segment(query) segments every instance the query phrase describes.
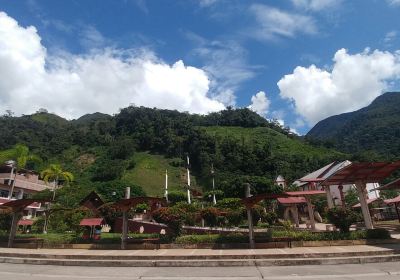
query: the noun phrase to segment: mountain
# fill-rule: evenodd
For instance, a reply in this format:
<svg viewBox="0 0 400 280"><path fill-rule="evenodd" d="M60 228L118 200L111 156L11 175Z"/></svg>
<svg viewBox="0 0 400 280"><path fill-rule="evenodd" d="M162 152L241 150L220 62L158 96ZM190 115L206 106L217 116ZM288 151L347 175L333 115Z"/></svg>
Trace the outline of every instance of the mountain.
<svg viewBox="0 0 400 280"><path fill-rule="evenodd" d="M332 161L346 159L347 155L325 147L314 146L275 122L270 122L248 109L229 109L207 115L198 115L173 111L130 106L121 110L119 114L111 116L99 113L86 115L76 120L69 121L57 116L45 112L17 117L7 115L0 117L0 150L7 149L19 142L26 145L44 160L43 164L30 167L40 171L48 164L56 162L61 163L65 169L73 172L76 178L73 191L75 196L80 192L86 193L91 190L96 190L108 200L116 198L110 195L116 193L121 196L126 185L135 185L149 195L161 196L163 192L165 170L169 169L170 189L184 191L186 183L186 156L189 155L192 180L191 186L205 192L211 188L210 169L213 164L215 171L216 186L228 197L243 196L242 182L252 182L254 194L273 190L275 176L282 175L289 181Z"/></svg>
<svg viewBox="0 0 400 280"><path fill-rule="evenodd" d="M312 141L323 141L329 143L338 150L348 153L358 154L365 153L377 154L381 159L398 159L400 156L400 92L388 92L378 97L368 106L354 112L346 113L330 117L319 122L307 133L306 138Z"/></svg>

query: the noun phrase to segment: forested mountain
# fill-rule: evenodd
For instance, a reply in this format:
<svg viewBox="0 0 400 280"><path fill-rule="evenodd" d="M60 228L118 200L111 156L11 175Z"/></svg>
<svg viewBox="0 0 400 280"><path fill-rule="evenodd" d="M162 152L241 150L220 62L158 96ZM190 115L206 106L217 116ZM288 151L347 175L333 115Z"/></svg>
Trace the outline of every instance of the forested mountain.
<svg viewBox="0 0 400 280"><path fill-rule="evenodd" d="M400 92L388 92L378 97L368 106L357 111L330 117L317 123L309 132L306 137L311 141L321 140L339 150L347 153L360 154L361 157L374 157L378 159L400 159Z"/></svg>
<svg viewBox="0 0 400 280"><path fill-rule="evenodd" d="M191 169L194 176L192 180L194 187L206 191L211 188L210 179L210 170L212 163L216 171L217 188L223 191L226 196L243 196L242 182L251 182L255 192L273 191L273 181L279 173L290 181L302 175L306 172L314 170L334 160L345 159L346 155L324 147L314 147L275 122L270 122L248 109L229 109L203 116L168 110L163 110L140 107L127 107L114 116L97 113L84 116L76 120L68 121L55 115L44 112L18 117L7 115L0 117L0 150L8 149L17 143L25 144L45 161L40 165L30 167L40 171L49 163L60 163L76 177L74 194L95 189L107 198L112 199L111 194L117 190L117 196L122 196L124 186L133 184L138 186L136 192L162 196L163 190L163 177L166 169L170 170L170 189L184 190L186 180L184 171L186 154L190 156Z"/></svg>

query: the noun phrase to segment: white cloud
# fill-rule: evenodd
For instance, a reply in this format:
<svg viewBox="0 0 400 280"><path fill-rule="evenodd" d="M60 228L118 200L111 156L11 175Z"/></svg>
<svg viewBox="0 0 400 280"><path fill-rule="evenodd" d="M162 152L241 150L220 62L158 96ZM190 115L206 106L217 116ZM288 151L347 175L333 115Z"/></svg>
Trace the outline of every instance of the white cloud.
<svg viewBox="0 0 400 280"><path fill-rule="evenodd" d="M294 5L299 8L306 9L304 10L319 11L329 9L331 9L337 7L341 4L342 0L291 0Z"/></svg>
<svg viewBox="0 0 400 280"><path fill-rule="evenodd" d="M247 58L247 51L239 44L233 41L209 41L204 38L193 33L187 32L186 34L187 38L196 44L196 48L192 51L192 55L198 58L200 58L205 65L203 68L207 73L211 79L210 90L214 99L221 101L225 106L235 106L236 100L235 93L242 83L255 76L255 69L256 67L248 65Z"/></svg>
<svg viewBox="0 0 400 280"><path fill-rule="evenodd" d="M217 3L220 0L199 0L199 3L200 7L209 7Z"/></svg>
<svg viewBox="0 0 400 280"><path fill-rule="evenodd" d="M298 34L314 34L318 32L317 25L312 17L295 13L291 13L272 7L260 4L254 4L250 6L250 11L254 16L259 25L253 33L253 36L261 40L273 40L282 37L294 37Z"/></svg>
<svg viewBox="0 0 400 280"><path fill-rule="evenodd" d="M340 49L336 53L333 59L334 63L330 71L318 68L314 64L307 68L299 66L295 68L292 74L285 75L278 83L281 97L293 101L296 112L300 115L304 117L308 124L312 125L324 118L333 115L356 110L361 108L367 105L388 88L390 81L399 78L400 74L400 52L393 53L376 50L372 52L368 49L363 52L354 55L350 54L344 49Z"/></svg>
<svg viewBox="0 0 400 280"><path fill-rule="evenodd" d="M393 30L385 34L384 41L385 45L387 46L391 46L393 41L396 39L397 35L397 31Z"/></svg>
<svg viewBox="0 0 400 280"><path fill-rule="evenodd" d="M210 84L207 74L201 69L184 65L182 61L169 65L155 58L153 54L143 51L108 49L98 49L85 55L74 55L67 53L52 55L47 54L46 49L41 43L41 39L34 27L22 27L15 20L4 13L0 11L0 112L10 109L18 114L27 114L43 108L69 118L75 118L86 113L96 112L115 113L121 108L133 103L137 105L170 109L174 109L196 113L204 113L221 110L225 107L222 103L207 96Z"/></svg>
<svg viewBox="0 0 400 280"><path fill-rule="evenodd" d="M396 6L400 5L400 0L387 0L387 2L391 5Z"/></svg>
<svg viewBox="0 0 400 280"><path fill-rule="evenodd" d="M267 97L265 92L263 91L259 91L259 92L252 96L251 99L252 104L247 107L252 110L262 116L265 116L268 112L269 107L270 105L270 101Z"/></svg>

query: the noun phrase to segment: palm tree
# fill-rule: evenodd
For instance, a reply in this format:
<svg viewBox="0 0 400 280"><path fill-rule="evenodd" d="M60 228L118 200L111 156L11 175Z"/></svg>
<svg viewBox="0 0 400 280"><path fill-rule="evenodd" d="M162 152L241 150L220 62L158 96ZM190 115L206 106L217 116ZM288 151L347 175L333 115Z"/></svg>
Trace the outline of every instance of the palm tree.
<svg viewBox="0 0 400 280"><path fill-rule="evenodd" d="M41 176L46 183L50 181L52 181L54 185L53 194L53 199L52 199L54 202L57 186L58 188L59 182L60 180L64 181L68 183L69 183L74 180L74 178L73 174L67 171L62 170L62 167L58 164L50 164L49 167L41 172Z"/></svg>
<svg viewBox="0 0 400 280"><path fill-rule="evenodd" d="M20 170L25 168L28 162L39 162L42 160L38 156L31 154L28 147L22 144L16 144L13 148L2 152L0 152L0 162L2 163L8 161L12 161L12 169L11 173L15 172L14 179L12 182L11 190L10 190L8 198L11 199L15 186L17 174L18 174Z"/></svg>

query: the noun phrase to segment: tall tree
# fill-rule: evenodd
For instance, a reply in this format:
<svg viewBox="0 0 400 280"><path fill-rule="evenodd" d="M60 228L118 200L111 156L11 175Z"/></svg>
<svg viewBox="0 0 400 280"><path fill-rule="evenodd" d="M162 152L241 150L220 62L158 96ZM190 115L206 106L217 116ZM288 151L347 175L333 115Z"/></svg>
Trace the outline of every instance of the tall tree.
<svg viewBox="0 0 400 280"><path fill-rule="evenodd" d="M57 164L50 164L49 167L41 172L41 177L42 177L44 181L48 183L49 181L53 182L54 186L53 193L53 200L55 199L56 191L59 185L60 180L69 183L74 180L74 176L71 172L65 171L62 169L61 165Z"/></svg>
<svg viewBox="0 0 400 280"><path fill-rule="evenodd" d="M40 162L41 160L37 155L31 154L28 147L22 144L16 144L13 148L2 152L0 152L0 162L3 163L7 161L11 162L12 168L12 173L14 173L14 176L8 198L11 199L15 186L17 175L20 171L20 170L25 168L28 162Z"/></svg>

